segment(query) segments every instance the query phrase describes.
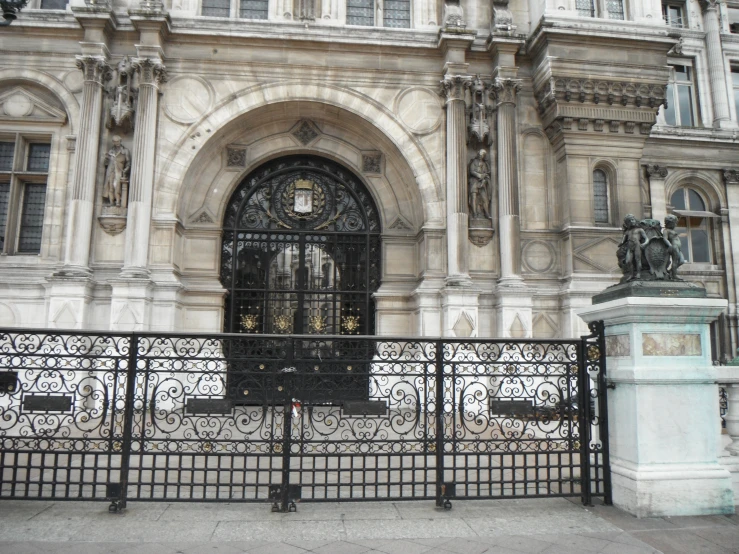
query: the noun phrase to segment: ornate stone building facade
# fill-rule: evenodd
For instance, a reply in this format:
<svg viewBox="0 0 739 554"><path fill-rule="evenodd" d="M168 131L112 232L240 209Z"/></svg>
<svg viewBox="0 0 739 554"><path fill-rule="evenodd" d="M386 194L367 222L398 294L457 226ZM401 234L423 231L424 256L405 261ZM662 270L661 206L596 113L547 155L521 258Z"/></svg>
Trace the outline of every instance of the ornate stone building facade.
<svg viewBox="0 0 739 554"><path fill-rule="evenodd" d="M13 326L155 331L368 332L390 335L569 337L585 330L575 311L620 277L615 255L625 214L662 220L674 212L688 261L680 275L704 285L711 295L729 299L729 312L715 328L716 357L727 356L737 347L737 303L739 259L739 49L739 2L716 0L470 0L258 0L98 0L33 0L16 22L0 31L3 61L0 71L0 324Z"/></svg>

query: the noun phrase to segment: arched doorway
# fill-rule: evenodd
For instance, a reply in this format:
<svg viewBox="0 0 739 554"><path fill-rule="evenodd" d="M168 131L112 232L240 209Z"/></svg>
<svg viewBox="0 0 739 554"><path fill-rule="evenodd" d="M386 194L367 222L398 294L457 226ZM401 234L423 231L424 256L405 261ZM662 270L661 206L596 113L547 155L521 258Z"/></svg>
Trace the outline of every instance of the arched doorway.
<svg viewBox="0 0 739 554"><path fill-rule="evenodd" d="M362 182L348 169L328 159L309 155L296 155L280 158L263 164L246 177L231 196L224 217L221 262L221 282L228 292L225 304L224 332L236 333L297 334L373 334L375 325L373 293L378 289L380 280L380 220L376 206Z"/></svg>

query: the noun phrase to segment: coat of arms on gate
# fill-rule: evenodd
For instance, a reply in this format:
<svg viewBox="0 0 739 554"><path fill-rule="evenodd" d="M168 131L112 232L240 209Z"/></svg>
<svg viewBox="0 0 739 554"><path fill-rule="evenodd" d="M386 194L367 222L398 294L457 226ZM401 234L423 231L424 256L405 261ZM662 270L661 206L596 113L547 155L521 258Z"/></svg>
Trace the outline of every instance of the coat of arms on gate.
<svg viewBox="0 0 739 554"><path fill-rule="evenodd" d="M314 183L311 181L302 179L295 182L293 209L295 213L305 214L313 212L313 193Z"/></svg>

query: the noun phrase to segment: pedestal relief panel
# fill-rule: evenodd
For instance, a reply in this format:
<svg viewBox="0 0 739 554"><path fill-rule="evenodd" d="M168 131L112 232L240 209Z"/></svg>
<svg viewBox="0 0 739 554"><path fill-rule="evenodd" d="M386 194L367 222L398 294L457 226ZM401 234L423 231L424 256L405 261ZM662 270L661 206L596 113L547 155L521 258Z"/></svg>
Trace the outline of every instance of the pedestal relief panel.
<svg viewBox="0 0 739 554"><path fill-rule="evenodd" d="M556 260L556 256L554 248L549 243L537 240L533 240L524 244L522 251L522 261L526 270L533 273L546 273L550 271L554 268Z"/></svg>

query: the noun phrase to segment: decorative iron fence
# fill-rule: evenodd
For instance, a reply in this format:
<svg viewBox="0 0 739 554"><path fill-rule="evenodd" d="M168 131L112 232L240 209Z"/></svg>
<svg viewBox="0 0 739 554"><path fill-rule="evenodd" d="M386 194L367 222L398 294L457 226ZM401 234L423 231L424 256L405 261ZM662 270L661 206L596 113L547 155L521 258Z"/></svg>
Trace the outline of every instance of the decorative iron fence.
<svg viewBox="0 0 739 554"><path fill-rule="evenodd" d="M114 512L131 500L265 501L280 511L293 510L297 501L434 499L439 506L451 507L451 499L578 496L587 504L596 495L610 502L605 374L605 351L602 324L595 324L590 335L579 340L405 339L351 336L119 334L52 331L0 330L0 497L52 499L108 499Z"/></svg>

